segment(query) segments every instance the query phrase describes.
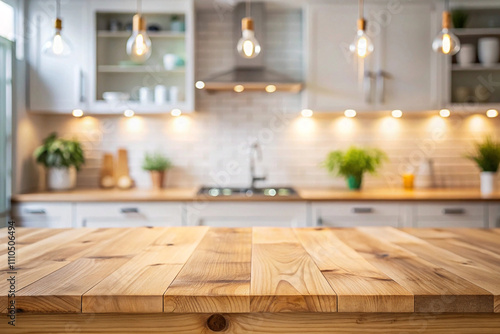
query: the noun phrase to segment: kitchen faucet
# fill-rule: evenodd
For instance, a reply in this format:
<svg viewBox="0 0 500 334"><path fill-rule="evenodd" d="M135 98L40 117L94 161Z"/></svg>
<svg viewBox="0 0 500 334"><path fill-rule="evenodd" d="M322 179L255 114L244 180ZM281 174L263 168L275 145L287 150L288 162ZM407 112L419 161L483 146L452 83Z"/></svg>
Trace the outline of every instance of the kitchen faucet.
<svg viewBox="0 0 500 334"><path fill-rule="evenodd" d="M251 182L250 187L251 189L255 189L255 182L259 181L263 181L267 179L267 177L266 176L262 176L258 177L255 175L255 169L256 159L257 159L262 162L262 152L260 144L256 141L250 147L250 166Z"/></svg>

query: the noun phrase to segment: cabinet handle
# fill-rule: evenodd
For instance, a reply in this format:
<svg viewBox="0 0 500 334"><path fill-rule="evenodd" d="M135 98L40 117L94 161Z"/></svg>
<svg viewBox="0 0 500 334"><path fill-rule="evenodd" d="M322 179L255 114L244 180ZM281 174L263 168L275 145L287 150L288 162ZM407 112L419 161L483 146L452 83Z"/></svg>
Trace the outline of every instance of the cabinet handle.
<svg viewBox="0 0 500 334"><path fill-rule="evenodd" d="M383 71L379 71L376 76L377 78L378 101L378 102L383 104L385 101L385 80L388 79L392 79L392 76L387 73Z"/></svg>
<svg viewBox="0 0 500 334"><path fill-rule="evenodd" d="M367 208L360 207L356 207L352 209L352 212L356 214L364 214L373 213L373 208L365 207Z"/></svg>
<svg viewBox="0 0 500 334"><path fill-rule="evenodd" d="M133 213L139 213L139 209L137 208L124 208L120 209L120 212L124 214Z"/></svg>
<svg viewBox="0 0 500 334"><path fill-rule="evenodd" d="M369 71L366 71L364 75L364 87L365 101L366 103L370 103L372 102L373 90L374 85L373 82L375 78L374 73Z"/></svg>
<svg viewBox="0 0 500 334"><path fill-rule="evenodd" d="M24 210L26 214L43 215L47 214L45 209L26 209Z"/></svg>
<svg viewBox="0 0 500 334"><path fill-rule="evenodd" d="M444 208L443 210L443 214L448 215L460 215L465 214L465 209L461 208Z"/></svg>

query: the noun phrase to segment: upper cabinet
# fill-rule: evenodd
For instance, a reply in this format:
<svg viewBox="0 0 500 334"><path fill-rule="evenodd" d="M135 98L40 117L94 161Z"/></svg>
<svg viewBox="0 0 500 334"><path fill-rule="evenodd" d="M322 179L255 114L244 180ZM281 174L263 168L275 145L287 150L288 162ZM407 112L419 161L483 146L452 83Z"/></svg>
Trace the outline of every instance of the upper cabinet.
<svg viewBox="0 0 500 334"><path fill-rule="evenodd" d="M63 33L73 46L71 56L62 58L51 58L41 54L43 43L54 32L55 0L31 0L29 8L30 23L34 25L29 43L30 53L30 89L29 102L30 110L38 111L71 113L74 108L84 109L85 113L104 114L120 114L129 109L137 113L167 113L174 109L180 109L183 113L194 110L194 9L192 0L143 0L140 8L152 47L151 57L142 63L132 61L127 53L127 42L132 33L133 16L138 12L138 2L134 0L79 0L62 2Z"/></svg>
<svg viewBox="0 0 500 334"><path fill-rule="evenodd" d="M390 110L394 109L413 110L426 110L436 107L437 96L434 73L436 64L431 45L433 33L436 29L435 16L432 3L427 1L415 3L383 1L369 2L365 7L365 17L368 22L367 32L374 44L374 52L365 59L363 63L358 62L349 51L349 46L356 33L356 21L358 17L358 7L356 2L332 1L327 4L311 4L308 8L308 22L307 35L309 39L306 52L308 56L306 89L304 101L304 107L319 111L335 111L347 109L366 110Z"/></svg>
<svg viewBox="0 0 500 334"><path fill-rule="evenodd" d="M54 23L56 16L56 2L51 0L30 0L28 4L27 39L29 51L28 62L29 69L28 104L30 110L35 111L69 113L76 108L87 108L88 94L87 87L89 71L88 56L88 46L90 34L88 11L88 1L80 0L64 1L61 8L62 28L62 35L71 42L72 54L68 57L53 58L42 53L43 46L55 33Z"/></svg>

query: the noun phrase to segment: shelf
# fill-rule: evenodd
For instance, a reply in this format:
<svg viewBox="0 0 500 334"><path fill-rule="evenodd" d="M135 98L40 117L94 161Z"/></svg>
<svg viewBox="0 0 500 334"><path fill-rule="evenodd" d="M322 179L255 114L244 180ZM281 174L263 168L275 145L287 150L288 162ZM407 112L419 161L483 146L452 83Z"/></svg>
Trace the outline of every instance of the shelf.
<svg viewBox="0 0 500 334"><path fill-rule="evenodd" d="M183 74L186 72L184 67L177 68L173 70L167 70L160 66L159 65L155 66L147 66L149 65L141 66L130 66L108 65L102 65L98 66L98 73L160 73Z"/></svg>
<svg viewBox="0 0 500 334"><path fill-rule="evenodd" d="M159 32L148 32L148 36L151 38L159 38L174 39L185 38L185 33L183 32L161 31ZM132 31L116 31L118 32L111 31L101 30L97 32L97 37L102 38L130 38Z"/></svg>
<svg viewBox="0 0 500 334"><path fill-rule="evenodd" d="M458 64L453 64L452 67L452 71L500 71L500 63L492 66L485 66L481 64L477 63L478 64L473 64L469 66L462 66Z"/></svg>
<svg viewBox="0 0 500 334"><path fill-rule="evenodd" d="M161 105L149 104L142 104L136 101L127 101L114 105L102 100L97 100L93 106L91 110L85 111L86 114L115 115L122 115L125 109L129 109L133 110L137 115L158 114L166 114L170 113L172 109L178 108L184 113L188 113L193 112L187 106L185 101L179 101L176 105L170 104Z"/></svg>
<svg viewBox="0 0 500 334"><path fill-rule="evenodd" d="M462 29L453 29L452 32L458 36L473 36L494 35L500 35L500 28L466 28Z"/></svg>

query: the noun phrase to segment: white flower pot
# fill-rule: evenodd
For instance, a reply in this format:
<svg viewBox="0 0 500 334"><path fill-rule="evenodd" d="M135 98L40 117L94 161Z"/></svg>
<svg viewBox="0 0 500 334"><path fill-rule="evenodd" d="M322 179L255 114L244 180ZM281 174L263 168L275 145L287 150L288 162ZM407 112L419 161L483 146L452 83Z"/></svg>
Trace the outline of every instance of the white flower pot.
<svg viewBox="0 0 500 334"><path fill-rule="evenodd" d="M76 185L76 170L74 167L66 168L59 168L51 167L53 168L48 168L47 173L47 188L50 190L66 190L73 189Z"/></svg>
<svg viewBox="0 0 500 334"><path fill-rule="evenodd" d="M495 180L496 173L492 172L481 172L480 176L481 188L481 193L484 195L488 195L493 193L494 192Z"/></svg>
<svg viewBox="0 0 500 334"><path fill-rule="evenodd" d="M472 65L476 60L476 50L475 45L471 44L463 44L458 54L457 55L457 60L459 65L464 67Z"/></svg>
<svg viewBox="0 0 500 334"><path fill-rule="evenodd" d="M487 37L485 38L480 38L478 41L478 57L481 63L486 66L491 66L497 64L499 60L500 52L500 46L498 38L492 37Z"/></svg>

